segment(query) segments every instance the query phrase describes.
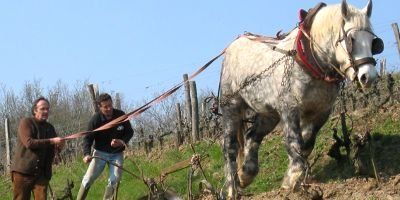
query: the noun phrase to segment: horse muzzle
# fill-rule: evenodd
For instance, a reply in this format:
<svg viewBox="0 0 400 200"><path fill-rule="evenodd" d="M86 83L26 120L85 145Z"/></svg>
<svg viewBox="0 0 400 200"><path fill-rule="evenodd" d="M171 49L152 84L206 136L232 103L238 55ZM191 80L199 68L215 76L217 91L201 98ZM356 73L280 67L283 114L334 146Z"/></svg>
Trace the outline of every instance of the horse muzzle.
<svg viewBox="0 0 400 200"><path fill-rule="evenodd" d="M377 63L376 62L374 58L370 57L366 57L358 60L355 60L353 65L356 70L357 74L357 80L361 87L362 88L369 88L375 81L378 75L375 67Z"/></svg>
<svg viewBox="0 0 400 200"><path fill-rule="evenodd" d="M342 68L348 78L352 81L357 81L357 82L361 88L369 88L375 81L378 75L376 70L375 67L377 63L376 62L374 58L370 57L365 57L354 61L348 65L346 66L348 67L344 66Z"/></svg>

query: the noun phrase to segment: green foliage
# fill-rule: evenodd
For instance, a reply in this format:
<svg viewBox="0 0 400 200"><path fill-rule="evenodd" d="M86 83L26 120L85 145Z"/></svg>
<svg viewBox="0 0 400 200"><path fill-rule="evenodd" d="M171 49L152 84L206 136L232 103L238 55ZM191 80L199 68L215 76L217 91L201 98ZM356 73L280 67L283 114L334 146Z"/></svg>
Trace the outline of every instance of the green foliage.
<svg viewBox="0 0 400 200"><path fill-rule="evenodd" d="M12 189L10 177L7 173L7 175L0 176L0 193L1 199L12 199Z"/></svg>
<svg viewBox="0 0 400 200"><path fill-rule="evenodd" d="M250 193L254 193L263 192L280 187L281 182L286 171L288 162L288 158L283 144L283 140L282 136L278 135L271 135L266 138L260 149L259 156L260 170L258 175L250 186L246 188L246 192Z"/></svg>

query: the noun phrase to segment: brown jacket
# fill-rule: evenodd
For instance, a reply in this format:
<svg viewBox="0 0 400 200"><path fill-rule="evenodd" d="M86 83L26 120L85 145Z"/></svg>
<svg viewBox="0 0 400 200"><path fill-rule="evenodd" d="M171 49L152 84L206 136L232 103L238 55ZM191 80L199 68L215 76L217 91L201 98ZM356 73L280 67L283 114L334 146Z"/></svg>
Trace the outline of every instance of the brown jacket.
<svg viewBox="0 0 400 200"><path fill-rule="evenodd" d="M52 164L54 157L55 153L55 149L54 145L50 143L50 138L57 137L54 127L50 123L46 122L39 122L32 118L23 118L20 122L18 129L18 139L16 148L11 167L11 172L17 172L28 175L37 176L44 176L49 179L51 178L52 174Z"/></svg>

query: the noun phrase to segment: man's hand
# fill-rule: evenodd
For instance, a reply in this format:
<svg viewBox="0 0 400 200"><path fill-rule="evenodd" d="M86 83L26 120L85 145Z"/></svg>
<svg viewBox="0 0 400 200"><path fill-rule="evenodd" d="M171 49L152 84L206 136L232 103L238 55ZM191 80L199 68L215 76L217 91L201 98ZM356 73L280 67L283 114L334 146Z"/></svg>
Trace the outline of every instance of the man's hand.
<svg viewBox="0 0 400 200"><path fill-rule="evenodd" d="M123 140L119 139L113 139L111 142L111 146L115 148L125 146L125 142Z"/></svg>
<svg viewBox="0 0 400 200"><path fill-rule="evenodd" d="M92 160L92 156L88 155L86 155L85 157L84 155L83 161L86 165L87 164Z"/></svg>
<svg viewBox="0 0 400 200"><path fill-rule="evenodd" d="M57 148L62 149L64 147L65 143L65 139L60 137L54 137L56 138L51 138L50 141L50 143L55 145Z"/></svg>

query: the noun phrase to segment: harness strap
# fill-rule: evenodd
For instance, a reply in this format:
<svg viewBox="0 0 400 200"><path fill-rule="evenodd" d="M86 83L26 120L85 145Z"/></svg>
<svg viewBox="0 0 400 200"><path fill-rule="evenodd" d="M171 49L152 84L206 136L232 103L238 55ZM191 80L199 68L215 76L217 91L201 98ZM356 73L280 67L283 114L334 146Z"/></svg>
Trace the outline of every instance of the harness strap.
<svg viewBox="0 0 400 200"><path fill-rule="evenodd" d="M285 50L280 48L276 46L272 46L271 49L275 51L279 52L286 55L293 56L297 54L297 51L295 50Z"/></svg>
<svg viewBox="0 0 400 200"><path fill-rule="evenodd" d="M296 57L296 62L302 66L309 71L312 75L314 77L318 79L322 79L324 78L324 74L321 70L320 68L317 68L312 65L309 61L310 60L307 56L308 54L306 52L307 45L304 43L308 42L303 40L305 36L309 41L310 43L311 38L307 38L307 34L304 30L304 24L301 23L299 29L295 44L296 45L297 53L295 59ZM308 51L311 52L311 50Z"/></svg>
<svg viewBox="0 0 400 200"><path fill-rule="evenodd" d="M318 11L322 8L326 6L326 4L322 2L320 2L313 8L309 10L305 17L306 18L301 18L302 22L304 25L304 27L306 30L310 30L312 25L313 20ZM302 17L304 16L299 16Z"/></svg>
<svg viewBox="0 0 400 200"><path fill-rule="evenodd" d="M377 64L375 59L371 57L364 57L366 58L362 58L354 61L354 65L357 69L358 67L359 66L365 64L371 64L375 66Z"/></svg>
<svg viewBox="0 0 400 200"><path fill-rule="evenodd" d="M279 31L276 38L259 35L247 32L241 37L246 37L247 39L265 44L270 47L273 51L276 51L283 54L292 56L296 55L296 50L287 50L277 47L276 44L285 36L281 36Z"/></svg>

